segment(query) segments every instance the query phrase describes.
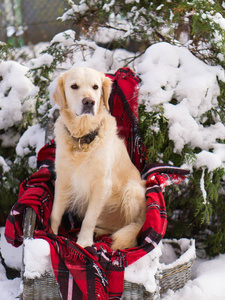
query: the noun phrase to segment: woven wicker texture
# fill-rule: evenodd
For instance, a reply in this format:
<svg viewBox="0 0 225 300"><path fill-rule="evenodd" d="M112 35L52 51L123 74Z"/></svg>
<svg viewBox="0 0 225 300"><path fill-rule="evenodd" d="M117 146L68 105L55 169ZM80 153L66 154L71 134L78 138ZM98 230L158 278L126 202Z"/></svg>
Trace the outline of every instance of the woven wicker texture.
<svg viewBox="0 0 225 300"><path fill-rule="evenodd" d="M122 300L156 300L160 299L159 294L158 292L152 293L148 292L143 285L135 283L130 283L132 282L125 281L124 284L124 290Z"/></svg>
<svg viewBox="0 0 225 300"><path fill-rule="evenodd" d="M183 287L186 283L191 277L191 273L193 262L194 264L194 259L186 263L171 269L161 271L158 273L162 276L159 278L160 292L161 294L165 293L168 289L173 289L171 290L175 291Z"/></svg>
<svg viewBox="0 0 225 300"><path fill-rule="evenodd" d="M20 297L20 299L27 300L60 300L62 299L60 295L58 284L55 279L54 275L46 273L46 274L38 278L32 279L23 278L23 292Z"/></svg>

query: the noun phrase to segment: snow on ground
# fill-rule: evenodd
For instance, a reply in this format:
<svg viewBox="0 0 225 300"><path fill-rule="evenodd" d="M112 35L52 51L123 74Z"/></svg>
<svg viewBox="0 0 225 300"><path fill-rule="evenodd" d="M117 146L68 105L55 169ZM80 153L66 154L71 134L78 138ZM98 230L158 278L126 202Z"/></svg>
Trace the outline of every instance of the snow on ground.
<svg viewBox="0 0 225 300"><path fill-rule="evenodd" d="M21 269L22 255L22 247L16 248L12 246L13 245L7 243L4 237L4 229L2 226L0 229L0 250L7 266L19 270ZM20 285L21 281L20 278L17 278L10 280L7 279L5 270L1 263L1 259L0 262L0 296L1 300L13 300L19 295L20 291Z"/></svg>
<svg viewBox="0 0 225 300"><path fill-rule="evenodd" d="M163 296L163 300L208 300L225 300L225 287L224 283L225 273L225 254L224 254L214 258L216 259L206 261L198 259L195 263L193 269L192 280L188 281L186 285L181 289L175 292L170 290Z"/></svg>
<svg viewBox="0 0 225 300"><path fill-rule="evenodd" d="M183 288L175 292L171 290L164 294L161 300L224 300L225 290L224 280L225 276L225 254L221 255L211 260L196 259L193 268L192 277ZM133 265L132 270L126 271L125 277L132 280L132 276L134 276L141 282L145 281L146 287L150 290L154 290L153 275L156 269L158 262L158 258L161 253L161 251L164 252L164 263L170 263L174 260L174 256L169 247L163 248L157 247L151 254L144 257L139 261L137 266ZM27 254L25 259L27 264L27 274L31 279L35 274L33 271L33 266L39 262L39 267L34 269L36 273L37 269L41 275L45 267L48 271L50 267L48 257L50 252L46 241L38 241L34 240L27 243ZM0 261L0 282L1 300L14 300L19 294L21 281L19 277L12 280L7 279L4 268ZM0 246L1 251L7 265L19 269L21 268L22 254L22 247L16 248L7 243L4 237L4 230L3 226L0 230L1 237ZM141 264L145 270L144 274L139 274ZM193 256L193 247L187 255ZM185 246L186 242L184 238L181 245ZM44 257L40 257L40 252ZM145 279L141 277L145 275Z"/></svg>
<svg viewBox="0 0 225 300"><path fill-rule="evenodd" d="M4 273L4 269L3 272L1 266L0 268L0 273L1 271L0 278L0 283L1 299L4 300L12 300L16 299L17 296L19 296L20 285L21 281L20 278L16 278L12 280L7 280L6 276Z"/></svg>

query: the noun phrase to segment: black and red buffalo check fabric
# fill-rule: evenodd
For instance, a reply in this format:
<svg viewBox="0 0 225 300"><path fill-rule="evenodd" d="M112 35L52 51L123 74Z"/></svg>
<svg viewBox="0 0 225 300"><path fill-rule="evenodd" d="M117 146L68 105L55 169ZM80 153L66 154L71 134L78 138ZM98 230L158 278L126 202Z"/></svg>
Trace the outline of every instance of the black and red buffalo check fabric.
<svg viewBox="0 0 225 300"><path fill-rule="evenodd" d="M79 231L80 223L75 216L65 213L58 236L53 234L50 225L50 217L54 196L54 190L55 174L54 170L55 150L54 140L39 151L37 159L38 171L21 183L18 202L12 208L6 222L5 233L7 241L17 247L21 245L23 240L23 218L26 206L32 207L37 215L34 237L44 239L49 243L51 251L51 260L56 279L59 283L62 299L67 300L74 299L78 300L113 299L121 299L124 285L124 268L137 260L155 248L165 234L167 223L166 208L162 191L167 184L180 184L187 176L189 172L182 169L164 164L150 164L144 166L143 151L140 140L137 123L138 117L137 109L138 79L131 70L126 68L119 70L114 76L110 75L114 83L110 102L112 114L114 111L117 119L121 117L120 110L123 110L123 120L117 120L120 133L126 140L128 151L133 161L142 171L142 175L146 182L146 220L139 234L137 247L123 250L112 251L110 247L111 239L107 234L98 238L92 247L81 248L76 242L76 236ZM121 109L117 109L119 103ZM114 104L112 99L116 99Z"/></svg>

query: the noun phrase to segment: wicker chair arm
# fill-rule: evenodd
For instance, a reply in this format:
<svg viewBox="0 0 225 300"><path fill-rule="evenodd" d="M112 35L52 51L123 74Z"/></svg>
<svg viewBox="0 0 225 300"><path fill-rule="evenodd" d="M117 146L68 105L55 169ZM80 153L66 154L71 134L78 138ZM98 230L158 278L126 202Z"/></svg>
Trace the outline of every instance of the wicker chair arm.
<svg viewBox="0 0 225 300"><path fill-rule="evenodd" d="M34 231L36 219L36 214L32 208L31 207L27 207L25 210L24 218L23 223L23 241L27 239L32 239L34 235ZM22 267L21 272L22 280L24 277L25 268L24 257L24 248L25 246L23 242L22 257Z"/></svg>
<svg viewBox="0 0 225 300"><path fill-rule="evenodd" d="M24 217L23 234L23 238L25 239L29 239L33 238L34 234L34 230L36 221L36 214L34 210L30 207L27 207L25 213Z"/></svg>

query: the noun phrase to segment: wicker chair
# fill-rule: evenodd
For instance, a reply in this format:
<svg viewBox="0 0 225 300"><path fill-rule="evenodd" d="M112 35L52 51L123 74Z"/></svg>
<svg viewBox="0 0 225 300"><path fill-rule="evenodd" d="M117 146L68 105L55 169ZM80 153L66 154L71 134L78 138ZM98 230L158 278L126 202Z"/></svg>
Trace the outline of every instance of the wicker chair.
<svg viewBox="0 0 225 300"><path fill-rule="evenodd" d="M174 266L170 267L170 265L162 268L160 263L155 278L158 284L158 289L153 293L148 292L143 285L131 282L125 281L124 284L123 300L158 300L163 293L170 289L175 291L183 287L191 277L191 272L195 257L195 252L192 250L192 254L188 256L188 260L179 264L179 263ZM21 276L23 285L23 289L20 296L20 300L58 300L62 299L60 293L58 285L54 276L53 272L46 272L43 276L32 279L24 277L25 267L23 260ZM26 210L24 221L24 240L33 238L36 219L36 215L32 208L28 207ZM175 240L165 240L164 242L170 244L175 249L178 259L191 248L186 249L183 253L178 242ZM194 240L190 240L189 246L193 248L195 242ZM23 254L25 245L23 243Z"/></svg>

